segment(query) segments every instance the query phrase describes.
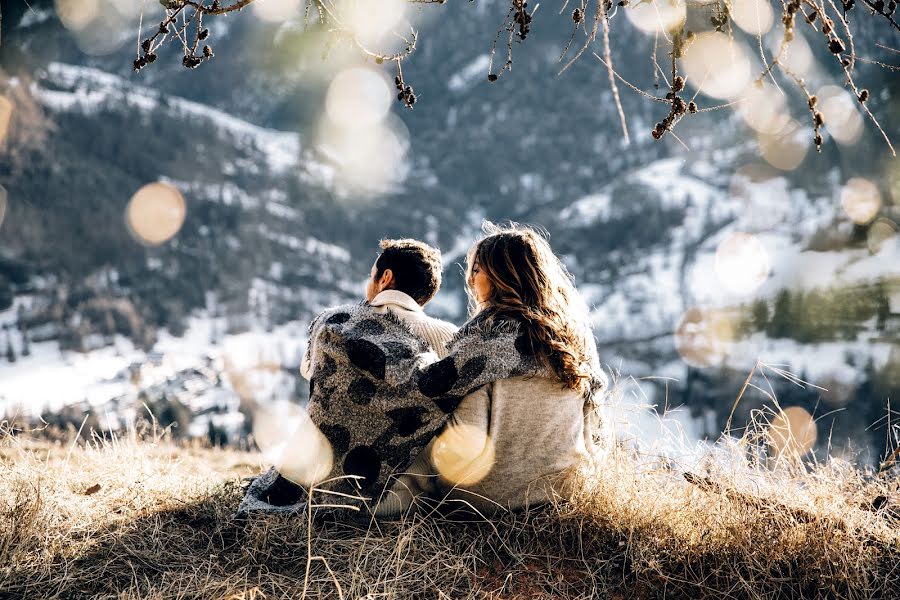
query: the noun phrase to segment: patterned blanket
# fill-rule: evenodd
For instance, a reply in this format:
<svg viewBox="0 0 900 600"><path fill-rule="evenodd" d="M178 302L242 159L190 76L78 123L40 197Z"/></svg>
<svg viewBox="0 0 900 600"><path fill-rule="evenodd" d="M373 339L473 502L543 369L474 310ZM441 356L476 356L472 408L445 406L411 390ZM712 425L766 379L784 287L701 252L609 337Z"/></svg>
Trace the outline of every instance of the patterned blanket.
<svg viewBox="0 0 900 600"><path fill-rule="evenodd" d="M333 452L333 468L323 482L315 486L314 503L336 505L368 514L388 485L392 474L404 471L441 428L466 395L484 385L502 379L520 376L548 376L544 366L531 355L516 323L506 321L487 326L476 318L469 322L449 344L450 355L442 360L393 313L380 313L366 303L327 310L310 325L313 373L310 385L309 416L329 442ZM306 491L288 481L273 469L253 482L238 510L239 515L251 512L292 512L305 509ZM593 390L603 387L602 373L594 383Z"/></svg>

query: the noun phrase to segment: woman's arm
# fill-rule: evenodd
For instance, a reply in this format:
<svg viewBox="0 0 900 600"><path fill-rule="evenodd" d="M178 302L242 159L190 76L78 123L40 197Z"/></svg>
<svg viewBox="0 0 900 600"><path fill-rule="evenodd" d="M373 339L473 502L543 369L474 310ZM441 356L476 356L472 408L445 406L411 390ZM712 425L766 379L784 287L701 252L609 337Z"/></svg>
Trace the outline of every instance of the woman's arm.
<svg viewBox="0 0 900 600"><path fill-rule="evenodd" d="M448 421L447 426L437 437L432 444L430 456L434 472L440 475L441 483L436 487L439 489L448 485L452 487L471 485L481 480L493 467L495 459L494 448L490 438L490 424L492 383L479 388L465 397Z"/></svg>
<svg viewBox="0 0 900 600"><path fill-rule="evenodd" d="M449 418L448 427L459 426L468 426L488 436L490 432L490 413L492 384L487 384L467 395L462 401L459 406Z"/></svg>

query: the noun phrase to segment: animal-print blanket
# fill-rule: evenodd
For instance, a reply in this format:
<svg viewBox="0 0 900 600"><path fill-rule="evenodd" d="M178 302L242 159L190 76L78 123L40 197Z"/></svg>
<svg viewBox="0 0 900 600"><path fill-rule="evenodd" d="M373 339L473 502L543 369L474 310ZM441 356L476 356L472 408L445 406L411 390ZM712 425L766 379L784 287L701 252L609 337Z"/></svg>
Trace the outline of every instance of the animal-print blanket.
<svg viewBox="0 0 900 600"><path fill-rule="evenodd" d="M395 473L405 470L442 427L467 394L491 382L516 376L548 376L545 368L528 350L517 323L506 321L487 325L475 317L448 344L449 356L441 361L401 320L389 312L381 314L365 303L327 310L310 325L313 373L310 385L309 416L332 446L334 460L331 472L316 488L314 503L360 508L374 507ZM289 512L305 508L306 494L299 486L293 486L273 469L252 483L237 514L256 511ZM603 373L598 373L591 392L605 385ZM367 500L350 499L345 494Z"/></svg>

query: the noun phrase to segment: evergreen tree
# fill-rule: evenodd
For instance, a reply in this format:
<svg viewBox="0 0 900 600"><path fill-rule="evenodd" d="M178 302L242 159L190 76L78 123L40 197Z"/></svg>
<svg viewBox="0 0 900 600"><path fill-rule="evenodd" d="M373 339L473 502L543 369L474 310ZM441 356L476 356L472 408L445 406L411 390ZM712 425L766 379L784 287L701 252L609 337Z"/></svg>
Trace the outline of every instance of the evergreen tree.
<svg viewBox="0 0 900 600"><path fill-rule="evenodd" d="M12 363L16 362L17 358L8 331L7 333L7 344L6 357L8 362Z"/></svg>
<svg viewBox="0 0 900 600"><path fill-rule="evenodd" d="M789 337L793 330L793 307L792 296L789 290L783 288L776 297L774 305L773 313L766 330L769 336L774 338L785 337Z"/></svg>
<svg viewBox="0 0 900 600"><path fill-rule="evenodd" d="M22 333L22 346L21 357L27 357L31 355L30 341L29 336L28 330L24 329Z"/></svg>
<svg viewBox="0 0 900 600"><path fill-rule="evenodd" d="M886 327L887 321L890 316L890 302L883 283L879 283L876 287L876 294L875 298L876 304L876 327L879 332L884 332Z"/></svg>
<svg viewBox="0 0 900 600"><path fill-rule="evenodd" d="M834 338L836 325L831 323L828 307L828 301L825 295L817 290L813 290L806 294L798 292L792 297L791 306L791 321L793 334L789 336L804 343L812 343L824 339Z"/></svg>
<svg viewBox="0 0 900 600"><path fill-rule="evenodd" d="M151 406L152 411L155 415L159 424L163 429L174 426L173 437L185 437L189 426L192 420L192 415L190 409L175 398L170 399L166 393L163 393L159 400Z"/></svg>
<svg viewBox="0 0 900 600"><path fill-rule="evenodd" d="M211 419L208 422L207 434L210 445L219 447L227 445L228 439L224 430L216 426Z"/></svg>
<svg viewBox="0 0 900 600"><path fill-rule="evenodd" d="M751 315L753 327L755 331L765 331L769 324L770 317L768 304L765 299L757 299L753 304L751 310Z"/></svg>
<svg viewBox="0 0 900 600"><path fill-rule="evenodd" d="M0 274L0 310L5 310L11 307L14 302L14 294L11 285L7 279Z"/></svg>
<svg viewBox="0 0 900 600"><path fill-rule="evenodd" d="M104 343L110 345L114 343L114 338L116 331L116 324L111 310L107 310L105 313L103 327Z"/></svg>
<svg viewBox="0 0 900 600"><path fill-rule="evenodd" d="M886 423L885 417L886 413L886 403L877 389L878 373L873 360L870 356L862 372L862 375L850 404L856 408L868 430L871 437L870 442L876 447L883 443L884 428L881 424Z"/></svg>

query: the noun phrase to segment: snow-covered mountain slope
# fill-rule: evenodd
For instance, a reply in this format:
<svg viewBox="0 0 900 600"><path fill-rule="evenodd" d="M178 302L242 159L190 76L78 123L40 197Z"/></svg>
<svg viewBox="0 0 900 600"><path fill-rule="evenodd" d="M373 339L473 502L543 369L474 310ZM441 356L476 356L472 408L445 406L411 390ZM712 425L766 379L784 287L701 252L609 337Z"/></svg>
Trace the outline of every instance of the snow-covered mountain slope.
<svg viewBox="0 0 900 600"><path fill-rule="evenodd" d="M423 20L418 52L403 68L420 99L413 112L392 105L408 133L408 161L384 196L350 199L334 191L335 161L315 147L315 124L324 107L324 86L296 64L302 45L288 29L241 16L213 26L217 58L190 72L169 54L138 74L130 73L131 52L91 57L80 52L46 6L12 26L5 19L0 61L11 75L3 84L24 86L53 131L16 169L0 160L0 183L8 190L10 210L0 232L0 289L37 298L29 327L95 341L105 326L104 298L128 299L139 319L176 347L183 328L189 340L283 331L302 339L301 326L325 306L357 299L381 237L417 237L445 250L444 287L428 310L459 323L465 319L466 300L458 267L484 219L521 221L546 227L590 304L603 360L632 374L677 376L670 389L701 411L722 388L698 389L673 335L691 309L722 311L736 330L752 302L763 300L770 311L782 290L845 287L862 289L900 275L896 246L868 249L865 228L851 224L841 206L841 189L850 177L883 177L895 167L871 158L881 151L840 148L829 139L821 156L811 152L796 172L778 172L762 165L755 141L732 111L707 112L684 122L686 149L668 136L658 144L648 134L662 107L621 89L633 144L625 147L605 71L587 59L557 78L559 53L572 28L569 15L542 10L527 43L515 45L515 68L494 84L487 83L485 57L505 8L497 1L434 6L442 17ZM786 363L815 375L839 374L844 383L862 379L867 361L886 366L896 339L892 317L859 320L857 337L803 342L754 330L736 333L733 350L720 364L746 374L756 357ZM158 248L138 245L123 227L123 210L137 189L156 180L170 183L185 197L188 215L177 237ZM618 22L612 45L622 76L652 89L652 74L643 69L653 39ZM754 250L746 278L719 254L735 238ZM708 382L731 385L716 365L699 369ZM899 219L889 187L882 184L885 218ZM897 85L886 79L872 105L889 101ZM31 370L48 346L14 365ZM21 351L18 333L10 333L16 353Z"/></svg>

